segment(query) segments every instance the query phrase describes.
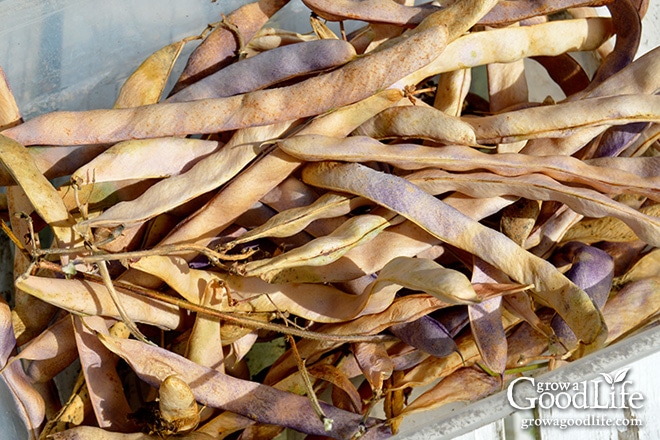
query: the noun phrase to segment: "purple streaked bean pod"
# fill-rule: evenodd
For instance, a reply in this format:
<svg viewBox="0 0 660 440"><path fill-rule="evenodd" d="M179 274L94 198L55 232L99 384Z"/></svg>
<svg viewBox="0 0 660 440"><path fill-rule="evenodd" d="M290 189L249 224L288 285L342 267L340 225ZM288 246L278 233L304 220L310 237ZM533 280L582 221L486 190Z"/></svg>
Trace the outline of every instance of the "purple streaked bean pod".
<svg viewBox="0 0 660 440"><path fill-rule="evenodd" d="M565 254L573 263L572 267L565 274L569 279L586 292L598 308L602 309L607 300L612 286L614 267L614 262L611 256L602 250L579 242L569 242L559 251ZM572 331L563 319L557 315L553 319L551 325L558 337L567 348L573 347L577 343L577 339Z"/></svg>
<svg viewBox="0 0 660 440"><path fill-rule="evenodd" d="M440 322L427 315L410 322L393 325L389 329L392 333L404 342L414 347L424 351L436 357L445 357L459 350L447 329Z"/></svg>
<svg viewBox="0 0 660 440"><path fill-rule="evenodd" d="M299 43L280 47L273 49L230 65L219 71L198 81L168 98L168 102L180 102L211 98L227 97L265 88L269 86L291 78L334 67L344 64L353 59L356 55L354 48L351 44L342 40L331 40L326 39Z"/></svg>

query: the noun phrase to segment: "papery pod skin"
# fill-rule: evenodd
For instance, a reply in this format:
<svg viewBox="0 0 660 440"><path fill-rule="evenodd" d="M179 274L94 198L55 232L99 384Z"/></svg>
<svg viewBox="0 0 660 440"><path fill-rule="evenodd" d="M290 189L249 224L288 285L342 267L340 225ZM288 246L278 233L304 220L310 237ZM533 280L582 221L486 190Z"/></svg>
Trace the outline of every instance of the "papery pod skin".
<svg viewBox="0 0 660 440"><path fill-rule="evenodd" d="M403 341L412 346L420 349L436 357L445 357L450 355L458 350L457 346L447 330L441 323L427 315L410 322L392 325L389 330Z"/></svg>
<svg viewBox="0 0 660 440"><path fill-rule="evenodd" d="M614 262L611 256L600 249L577 242L572 242L565 245L562 250L572 256L573 265L565 275L572 281L586 292L598 308L602 310L607 300L612 287L614 268ZM568 349L577 343L575 336L566 323L561 317L555 316L551 324L556 334Z"/></svg>

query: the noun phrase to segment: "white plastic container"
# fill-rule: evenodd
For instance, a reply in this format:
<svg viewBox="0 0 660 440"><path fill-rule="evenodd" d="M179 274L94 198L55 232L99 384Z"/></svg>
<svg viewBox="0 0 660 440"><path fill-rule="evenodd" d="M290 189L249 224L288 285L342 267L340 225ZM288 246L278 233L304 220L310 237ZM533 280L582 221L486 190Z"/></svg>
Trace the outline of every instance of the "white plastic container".
<svg viewBox="0 0 660 440"><path fill-rule="evenodd" d="M73 0L2 0L0 4L0 62L24 117L29 118L52 110L78 110L111 107L124 80L146 56L170 42L199 33L206 23L220 20L222 13L227 13L248 2L244 0L188 0L184 2L175 0L117 0L95 1ZM413 416L403 422L399 439L452 438L513 413L505 394L499 393L474 404ZM544 376L547 381L590 379L605 371L611 371L657 353L660 349L660 329L655 328ZM16 414L11 397L3 382L0 386L0 426L3 438L26 438L26 433ZM285 28L302 32L309 31L308 12L299 0L292 0L285 12L277 15L273 21ZM640 54L660 45L660 2L652 0L644 25L644 35ZM188 44L181 57L183 61L195 44ZM175 79L183 66L180 62L173 75ZM2 266L11 271L11 262L4 261ZM649 414L648 423L653 423Z"/></svg>

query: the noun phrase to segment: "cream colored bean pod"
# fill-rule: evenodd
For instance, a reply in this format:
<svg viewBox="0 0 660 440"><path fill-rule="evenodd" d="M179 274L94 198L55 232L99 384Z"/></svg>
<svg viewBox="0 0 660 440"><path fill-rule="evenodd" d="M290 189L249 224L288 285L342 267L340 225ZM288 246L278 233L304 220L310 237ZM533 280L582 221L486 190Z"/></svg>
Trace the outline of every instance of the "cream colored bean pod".
<svg viewBox="0 0 660 440"><path fill-rule="evenodd" d="M161 384L159 390L159 404L160 416L167 426L169 431L173 434L191 431L196 428L199 422L199 416L197 404L194 396L188 384L175 375L169 375Z"/></svg>

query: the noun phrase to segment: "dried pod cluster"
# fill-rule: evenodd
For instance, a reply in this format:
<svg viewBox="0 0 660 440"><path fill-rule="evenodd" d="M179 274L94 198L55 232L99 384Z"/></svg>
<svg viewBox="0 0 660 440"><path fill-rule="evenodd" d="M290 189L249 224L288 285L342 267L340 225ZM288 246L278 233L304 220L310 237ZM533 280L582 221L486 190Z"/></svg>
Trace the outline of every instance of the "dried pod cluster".
<svg viewBox="0 0 660 440"><path fill-rule="evenodd" d="M200 36L177 41L154 53L126 80L112 109L52 112L23 121L6 82L0 83L0 181L5 187L2 227L16 245L12 306L0 303L0 370L32 439L221 438L268 439L288 428L314 436L375 439L391 437L407 415L459 400L475 400L496 392L524 366L543 359L548 369L598 350L656 322L659 309L660 185L658 147L660 112L660 48L636 58L647 2L635 0L594 1L462 0L438 6L386 0L303 0L313 15L308 35L270 27L268 20L287 0L263 0L242 6ZM530 100L529 60L536 61L563 93L539 103ZM78 359L82 370L68 401L60 402L51 391L59 374ZM183 45L201 39L172 90L165 89ZM353 32L334 33L326 20L360 23ZM479 95L470 84L485 65L487 92ZM606 3L611 17L596 17L593 7ZM416 399L405 400L411 388L426 387ZM51 179L65 175L71 181L55 188ZM263 348L283 346L287 348L266 355Z"/></svg>

